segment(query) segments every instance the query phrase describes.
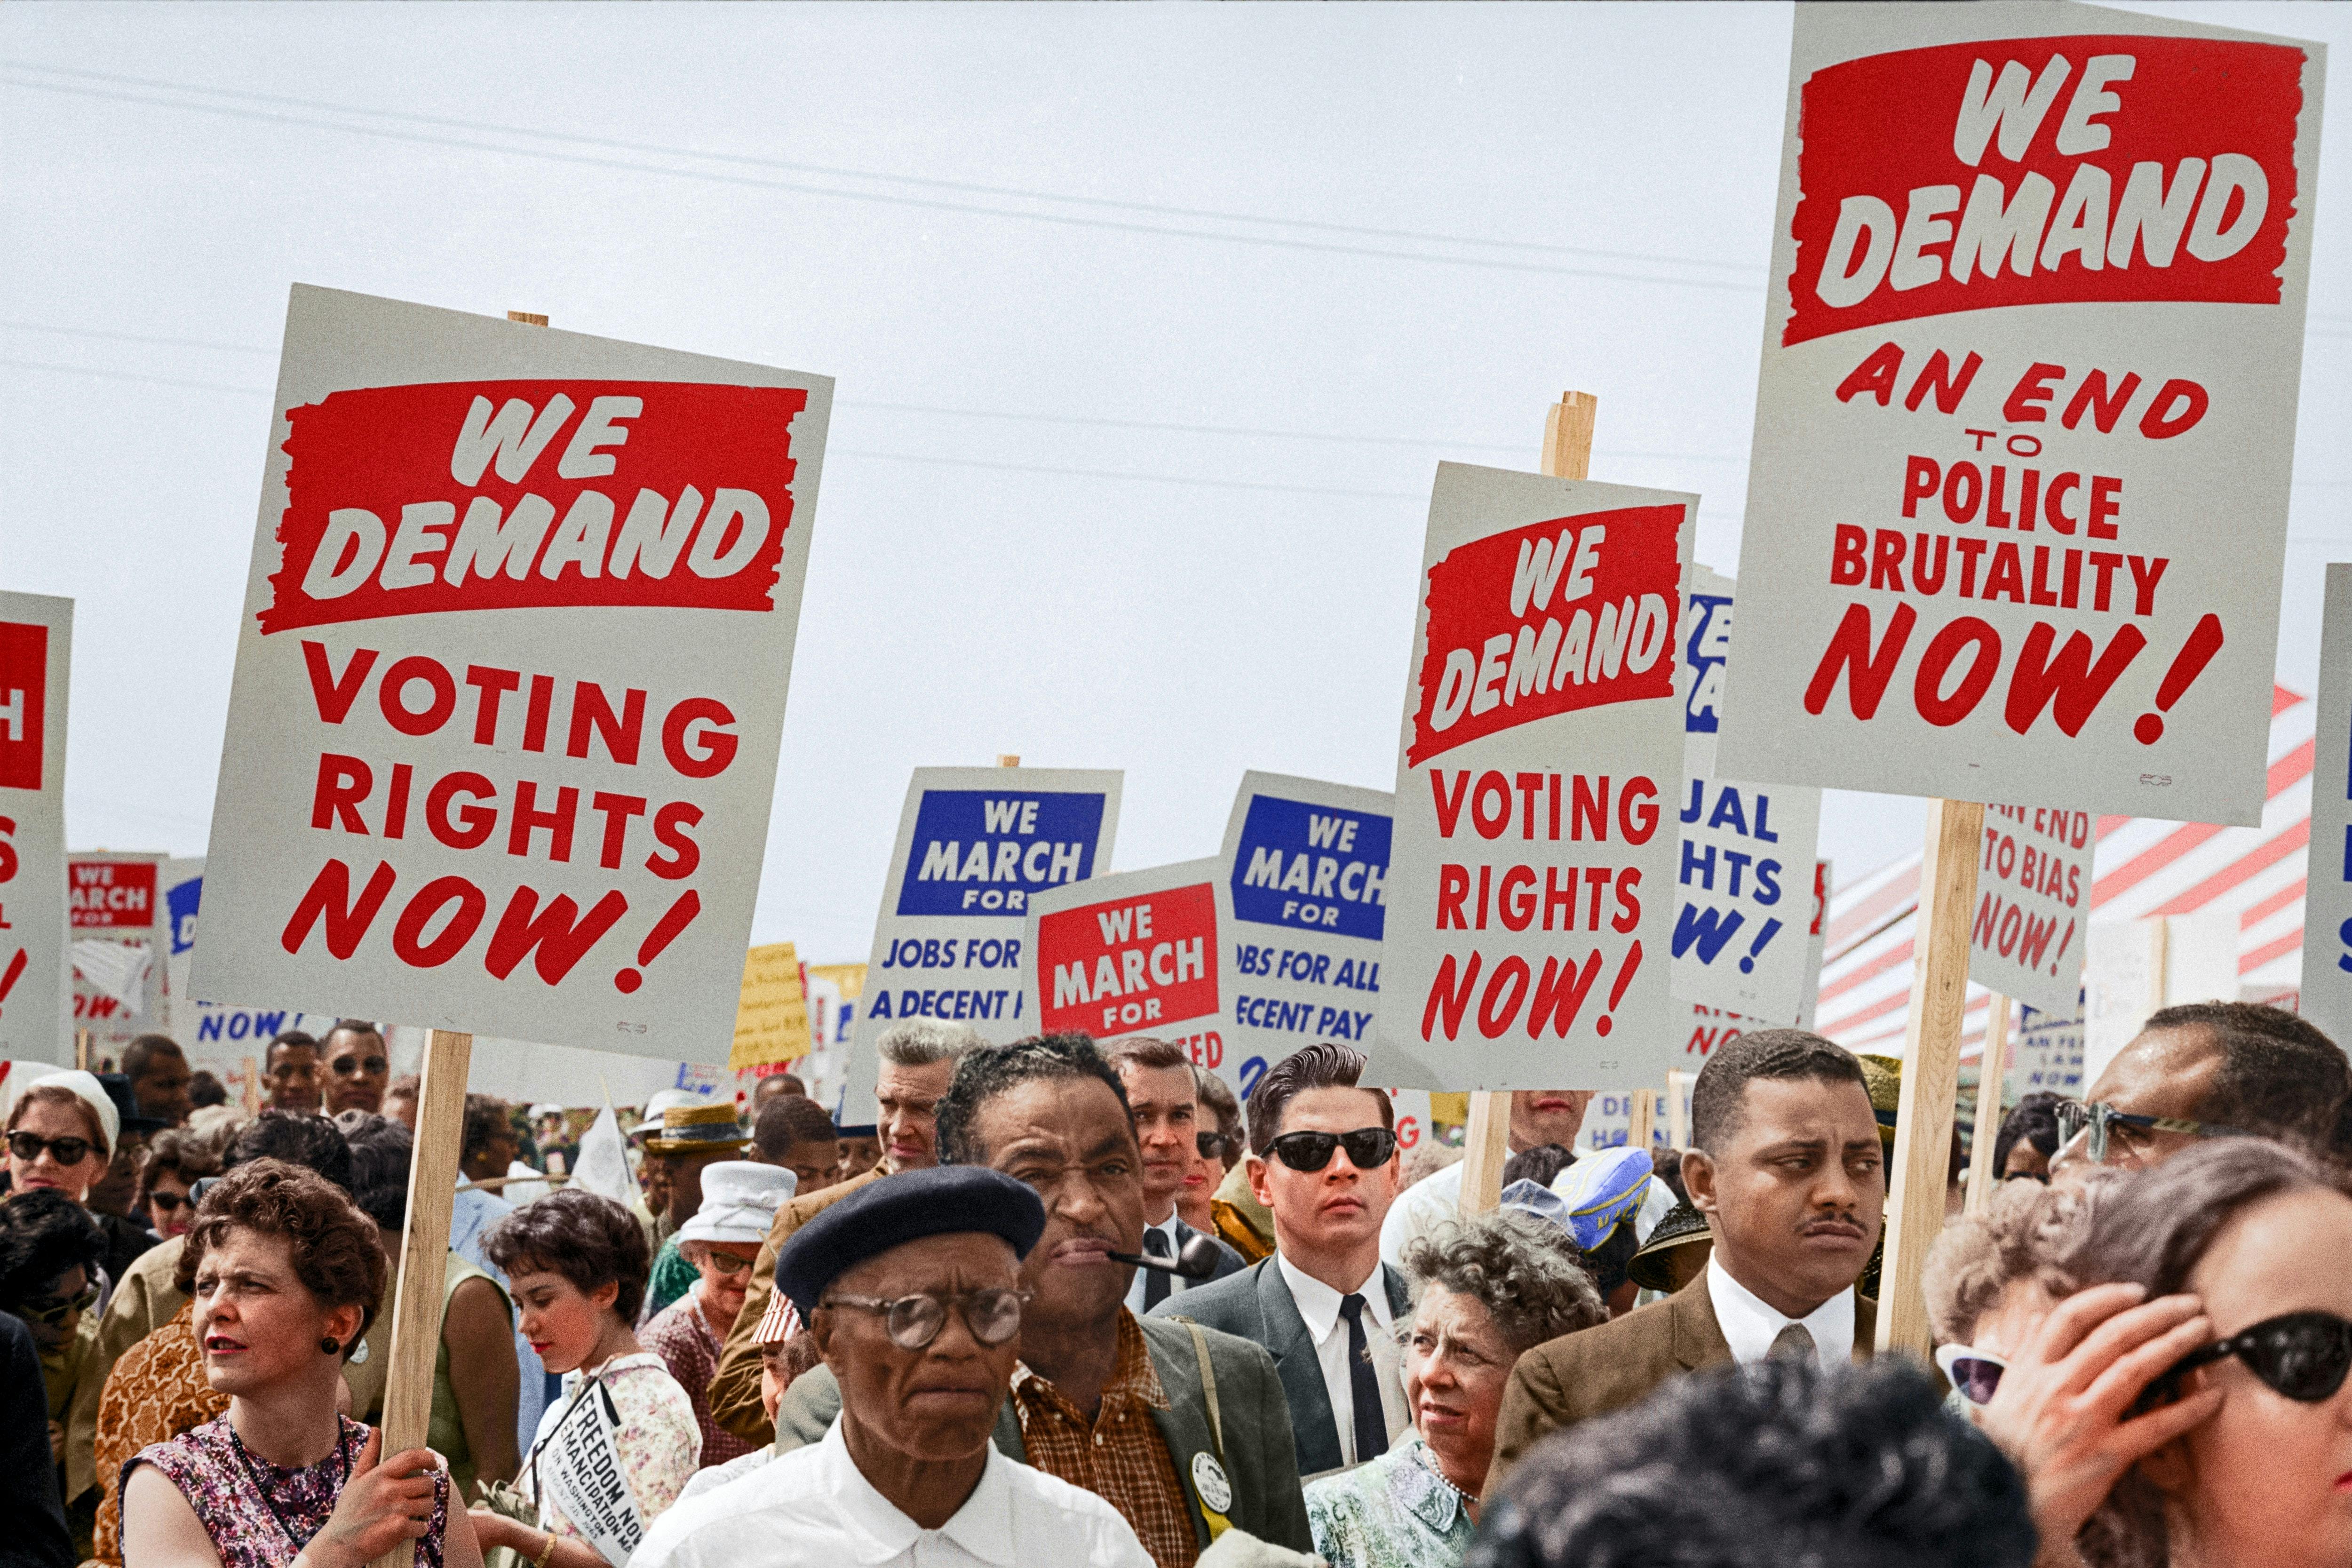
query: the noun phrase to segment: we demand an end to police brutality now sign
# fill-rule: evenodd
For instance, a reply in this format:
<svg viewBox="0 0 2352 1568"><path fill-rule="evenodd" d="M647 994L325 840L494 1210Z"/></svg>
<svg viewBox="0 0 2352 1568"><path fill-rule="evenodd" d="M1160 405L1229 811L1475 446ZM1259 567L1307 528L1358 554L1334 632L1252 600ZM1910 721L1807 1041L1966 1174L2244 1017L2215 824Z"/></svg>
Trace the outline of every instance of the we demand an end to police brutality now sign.
<svg viewBox="0 0 2352 1568"><path fill-rule="evenodd" d="M843 1115L849 1125L870 1120L875 1077L874 1036L898 1018L932 1017L969 1024L992 1042L1003 1043L1037 1032L1034 1002L1024 998L1024 956L1032 902L1040 895L1097 878L1110 863L1123 775L1116 770L1000 768L917 768L908 786L877 920L853 1037Z"/></svg>

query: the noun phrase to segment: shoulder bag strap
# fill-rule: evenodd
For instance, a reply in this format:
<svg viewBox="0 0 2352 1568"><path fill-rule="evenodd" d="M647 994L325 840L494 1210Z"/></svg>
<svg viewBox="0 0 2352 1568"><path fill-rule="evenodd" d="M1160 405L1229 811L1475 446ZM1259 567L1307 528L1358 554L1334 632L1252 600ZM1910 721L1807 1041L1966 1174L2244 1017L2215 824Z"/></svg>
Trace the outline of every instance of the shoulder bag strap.
<svg viewBox="0 0 2352 1568"><path fill-rule="evenodd" d="M1213 1449L1220 1464L1224 1463L1220 1407L1214 1374L1204 1332L1196 1321L1185 1321L1195 1350L1212 1428Z"/></svg>

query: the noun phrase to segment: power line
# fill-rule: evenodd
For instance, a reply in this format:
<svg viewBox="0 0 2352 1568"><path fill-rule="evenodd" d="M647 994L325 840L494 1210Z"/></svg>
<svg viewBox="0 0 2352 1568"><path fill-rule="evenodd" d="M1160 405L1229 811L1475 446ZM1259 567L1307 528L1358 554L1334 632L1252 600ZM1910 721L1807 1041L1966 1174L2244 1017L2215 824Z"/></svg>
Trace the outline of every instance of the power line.
<svg viewBox="0 0 2352 1568"><path fill-rule="evenodd" d="M1182 217L1380 237L1712 268L1752 275L1759 270L1754 264L1528 241L1266 216L1087 195L743 154L671 147L660 144L338 103L331 101L22 61L0 60L5 68L137 87L507 135L543 141L960 192Z"/></svg>
<svg viewBox="0 0 2352 1568"><path fill-rule="evenodd" d="M294 114L173 100L61 83L18 79L9 84L23 89L278 124L300 125L383 140L399 141L749 188L785 191L808 195L1142 235L1513 272L1756 294L1763 285L1633 271L1616 271L1266 236L1229 233L1045 212L1027 212L970 202L835 188L798 182L684 168L351 123Z"/></svg>

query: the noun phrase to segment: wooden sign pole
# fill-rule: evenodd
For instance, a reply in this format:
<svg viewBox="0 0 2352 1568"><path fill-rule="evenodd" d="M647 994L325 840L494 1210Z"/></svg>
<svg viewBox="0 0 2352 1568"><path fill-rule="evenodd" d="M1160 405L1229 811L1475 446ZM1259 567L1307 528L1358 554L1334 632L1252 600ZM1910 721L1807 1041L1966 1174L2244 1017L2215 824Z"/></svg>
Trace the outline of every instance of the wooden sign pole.
<svg viewBox="0 0 2352 1568"><path fill-rule="evenodd" d="M257 1058L248 1056L242 1058L243 1077L241 1098L246 1115L249 1118L258 1116L261 1105L260 1089L260 1074Z"/></svg>
<svg viewBox="0 0 2352 1568"><path fill-rule="evenodd" d="M1678 1069L1670 1069L1667 1074L1666 1107L1669 1147L1677 1150L1687 1150L1687 1121L1686 1086L1696 1075Z"/></svg>
<svg viewBox="0 0 2352 1568"><path fill-rule="evenodd" d="M435 1029L428 1034L421 1068L415 1137L408 1188L398 1284L391 1309L393 1328L382 1422L383 1456L426 1446L444 1299L444 1277L455 1193L458 1180L472 1035ZM413 1568L414 1542L404 1542L376 1561L376 1568Z"/></svg>
<svg viewBox="0 0 2352 1568"><path fill-rule="evenodd" d="M1627 1146L1646 1151L1650 1149L1654 1142L1656 1121L1657 1090L1641 1088L1633 1092Z"/></svg>
<svg viewBox="0 0 2352 1568"><path fill-rule="evenodd" d="M1465 1217L1490 1211L1498 1202L1502 1168L1508 1156L1509 1092L1477 1090L1471 1094L1459 1211ZM1549 409L1541 451L1541 472L1550 477L1576 479L1587 479L1597 409L1595 395L1570 391Z"/></svg>
<svg viewBox="0 0 2352 1568"><path fill-rule="evenodd" d="M1972 1121L1969 1173L1966 1200L1966 1213L1976 1214L1985 1206L2001 1176L1993 1167L1994 1148L2001 1123L2005 1073L2010 1043L2011 999L1996 993L1990 998L1990 1011Z"/></svg>
<svg viewBox="0 0 2352 1568"><path fill-rule="evenodd" d="M1982 804L1938 798L1929 803L1916 941L1918 954L1909 1012L1894 1147L1877 1322L1877 1350L1905 1350L1924 1361L1932 1344L1921 1286L1926 1253L1945 1221L1950 1134L1953 1125L1978 864L1981 854Z"/></svg>

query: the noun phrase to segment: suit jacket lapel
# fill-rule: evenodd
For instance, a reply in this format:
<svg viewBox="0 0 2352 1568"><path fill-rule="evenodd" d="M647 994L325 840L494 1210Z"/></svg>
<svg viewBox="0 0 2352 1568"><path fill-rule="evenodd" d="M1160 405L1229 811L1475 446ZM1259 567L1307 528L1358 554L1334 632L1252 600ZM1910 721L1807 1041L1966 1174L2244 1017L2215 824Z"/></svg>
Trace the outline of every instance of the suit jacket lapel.
<svg viewBox="0 0 2352 1568"><path fill-rule="evenodd" d="M1318 1351L1276 1260L1270 1258L1255 1266L1258 1271L1257 1289L1265 1329L1265 1344L1274 1360L1291 1412L1301 1477L1338 1468L1343 1458Z"/></svg>
<svg viewBox="0 0 2352 1568"><path fill-rule="evenodd" d="M1676 1361L1685 1369L1694 1370L1732 1360L1732 1352L1713 1308L1706 1277L1702 1276L1669 1299L1668 1316L1672 1332L1672 1352Z"/></svg>
<svg viewBox="0 0 2352 1568"><path fill-rule="evenodd" d="M1402 1326L1412 1311L1412 1300L1409 1284L1404 1275L1395 1268L1382 1264L1382 1275L1392 1319L1399 1326Z"/></svg>
<svg viewBox="0 0 2352 1568"><path fill-rule="evenodd" d="M1853 1359L1858 1362L1871 1359L1874 1354L1876 1300L1861 1294L1857 1289L1855 1307L1855 1335Z"/></svg>

